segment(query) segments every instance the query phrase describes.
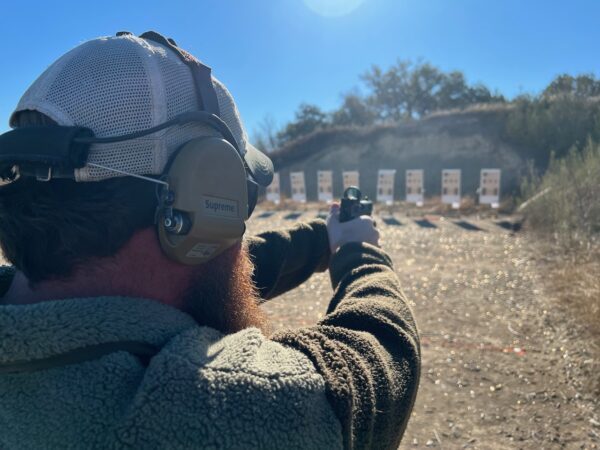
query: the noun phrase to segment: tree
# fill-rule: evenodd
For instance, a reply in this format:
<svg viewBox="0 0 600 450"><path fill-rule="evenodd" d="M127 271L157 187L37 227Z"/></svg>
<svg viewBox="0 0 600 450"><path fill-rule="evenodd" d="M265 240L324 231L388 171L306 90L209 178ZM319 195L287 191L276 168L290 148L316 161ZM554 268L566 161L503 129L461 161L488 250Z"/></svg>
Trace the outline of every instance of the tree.
<svg viewBox="0 0 600 450"><path fill-rule="evenodd" d="M351 125L364 126L372 124L375 121L376 115L372 108L357 94L353 93L349 93L344 96L342 104L340 108L332 113L331 121L333 125Z"/></svg>
<svg viewBox="0 0 600 450"><path fill-rule="evenodd" d="M545 89L542 94L543 97L549 98L555 96L574 93L574 87L575 85L573 77L567 74L563 74L555 78Z"/></svg>
<svg viewBox="0 0 600 450"><path fill-rule="evenodd" d="M258 147L258 148L267 152L271 152L278 148L279 144L277 134L277 125L275 120L272 115L268 114L263 117L263 118L258 125L258 129L254 130L253 137L254 145Z"/></svg>
<svg viewBox="0 0 600 450"><path fill-rule="evenodd" d="M567 74L563 74L556 77L546 88L541 95L547 99L559 96L572 96L586 98L600 96L600 81L596 79L593 74L582 74L575 77Z"/></svg>
<svg viewBox="0 0 600 450"><path fill-rule="evenodd" d="M370 70L361 76L361 77L372 93L368 100L378 113L380 119L384 121L399 121L404 118L411 117L413 108L412 101L409 92L411 62L399 60L384 73L377 65L372 66Z"/></svg>
<svg viewBox="0 0 600 450"><path fill-rule="evenodd" d="M469 105L473 104L492 103L504 102L505 100L503 96L499 95L493 95L488 88L484 85L480 83L468 88L468 99L467 104Z"/></svg>
<svg viewBox="0 0 600 450"><path fill-rule="evenodd" d="M600 95L600 81L596 79L593 74L584 74L576 77L575 80L575 95L582 97L596 97Z"/></svg>
<svg viewBox="0 0 600 450"><path fill-rule="evenodd" d="M327 116L318 106L304 103L300 105L295 115L295 120L287 124L284 129L277 133L277 138L280 145L285 144L302 136L305 136L318 129L324 128L328 126Z"/></svg>
<svg viewBox="0 0 600 450"><path fill-rule="evenodd" d="M463 108L468 102L468 87L463 73L458 71L454 71L444 75L438 95L438 101L437 103L438 109L444 109Z"/></svg>
<svg viewBox="0 0 600 450"><path fill-rule="evenodd" d="M407 87L410 100L410 108L407 112L407 117L412 118L414 112L418 118L424 116L438 109L439 109L439 94L443 86L445 75L437 68L428 63L418 63L412 70L410 74L410 82Z"/></svg>
<svg viewBox="0 0 600 450"><path fill-rule="evenodd" d="M444 72L427 62L419 62L414 64L410 61L399 60L385 72L377 66L373 66L368 72L362 75L363 80L371 92L369 101L377 113L379 118L384 121L397 121L423 117L437 110L463 108L471 104L504 101L503 97L491 94L488 88L482 84L468 85L463 73L458 71Z"/></svg>

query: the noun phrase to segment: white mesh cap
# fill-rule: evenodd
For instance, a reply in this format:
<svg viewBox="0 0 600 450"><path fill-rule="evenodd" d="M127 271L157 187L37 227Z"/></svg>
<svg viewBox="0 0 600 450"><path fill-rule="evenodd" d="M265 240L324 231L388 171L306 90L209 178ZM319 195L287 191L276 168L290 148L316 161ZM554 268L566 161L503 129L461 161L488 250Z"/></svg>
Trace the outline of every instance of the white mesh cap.
<svg viewBox="0 0 600 450"><path fill-rule="evenodd" d="M10 119L10 125L14 127L16 115L23 110L35 110L48 116L61 126L82 126L92 129L96 137L109 137L141 131L163 123L182 113L198 110L198 99L191 70L172 49L155 42L126 34L114 37L101 37L81 44L58 59L31 85L20 100ZM90 150L88 162L139 175L160 175L171 155L184 143L194 138L205 136L219 136L218 132L207 125L192 123L184 126L175 126L142 138L110 144L93 144ZM269 184L273 168L269 158L250 145L232 96L222 83L213 77L212 82L217 95L221 118L231 131L252 172L261 172L263 176L255 177L260 184ZM112 171L90 166L75 170L74 178L78 181L97 181L120 175Z"/></svg>

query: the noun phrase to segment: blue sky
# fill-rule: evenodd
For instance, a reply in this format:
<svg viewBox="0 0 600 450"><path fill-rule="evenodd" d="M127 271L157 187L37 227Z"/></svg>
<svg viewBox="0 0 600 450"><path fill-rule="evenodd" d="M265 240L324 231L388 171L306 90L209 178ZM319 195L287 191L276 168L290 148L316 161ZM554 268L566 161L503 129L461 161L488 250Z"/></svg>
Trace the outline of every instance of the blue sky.
<svg viewBox="0 0 600 450"><path fill-rule="evenodd" d="M398 58L425 59L445 70L458 69L464 71L469 81L481 82L511 97L522 92L536 93L559 73L600 72L600 1L478 0L364 0L353 12L337 17L324 16L308 7L304 0L258 0L84 1L4 1L0 14L0 54L4 57L0 75L0 130L6 130L9 114L28 85L56 58L82 41L121 30L138 33L153 29L170 36L210 66L233 93L250 134L267 114L280 125L291 119L300 102L314 103L329 111L339 105L342 93L361 87L359 76L373 64L387 67ZM353 3L357 0L316 0L321 3Z"/></svg>

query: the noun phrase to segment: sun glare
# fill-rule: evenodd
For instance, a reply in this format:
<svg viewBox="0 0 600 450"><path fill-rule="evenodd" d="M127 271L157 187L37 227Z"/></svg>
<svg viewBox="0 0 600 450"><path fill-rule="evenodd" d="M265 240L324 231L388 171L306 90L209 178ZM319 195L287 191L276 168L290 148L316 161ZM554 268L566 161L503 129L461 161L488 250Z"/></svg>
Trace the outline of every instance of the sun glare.
<svg viewBox="0 0 600 450"><path fill-rule="evenodd" d="M345 15L350 13L360 6L365 0L304 0L304 3L313 11L320 15L328 17L336 17Z"/></svg>

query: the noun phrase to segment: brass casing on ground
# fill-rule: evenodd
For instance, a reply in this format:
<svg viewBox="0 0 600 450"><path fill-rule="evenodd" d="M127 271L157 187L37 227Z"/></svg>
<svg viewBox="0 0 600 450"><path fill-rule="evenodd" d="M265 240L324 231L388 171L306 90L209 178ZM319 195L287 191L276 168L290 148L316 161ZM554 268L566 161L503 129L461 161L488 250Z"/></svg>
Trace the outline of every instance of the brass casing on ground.
<svg viewBox="0 0 600 450"><path fill-rule="evenodd" d="M162 249L171 259L187 265L201 264L213 258L240 240L244 234L248 211L248 190L246 178L246 172L242 158L234 147L224 139L214 137L194 139L180 149L168 172L169 189L175 194L172 209L185 213L191 221L191 227L186 234L180 235L168 232L165 228L162 218L158 220L158 232Z"/></svg>

